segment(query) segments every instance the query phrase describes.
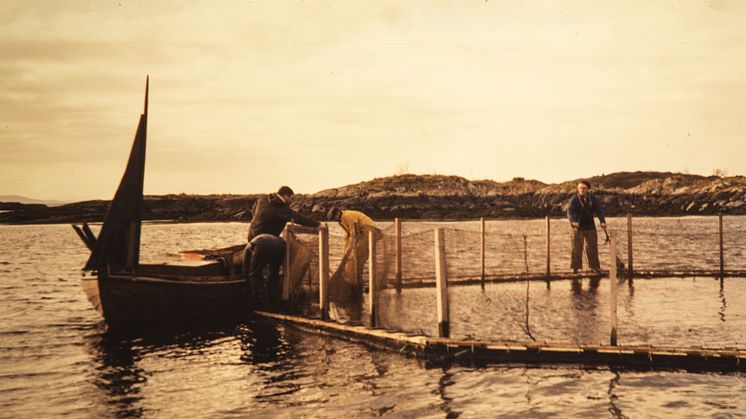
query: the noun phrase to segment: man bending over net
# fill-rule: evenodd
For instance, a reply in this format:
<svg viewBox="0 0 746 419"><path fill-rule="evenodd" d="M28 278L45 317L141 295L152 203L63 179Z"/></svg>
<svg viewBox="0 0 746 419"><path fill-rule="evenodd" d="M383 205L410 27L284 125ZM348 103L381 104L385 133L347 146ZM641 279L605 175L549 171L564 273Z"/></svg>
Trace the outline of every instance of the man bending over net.
<svg viewBox="0 0 746 419"><path fill-rule="evenodd" d="M333 289L331 294L335 294L334 290L346 285L350 289L359 291L362 287L362 275L365 264L368 258L368 238L369 232L373 231L374 241L378 242L382 237L382 233L373 220L360 211L350 210L343 210L333 207L327 212L328 221L338 221L345 232L345 250L342 262L336 272L331 276L330 283Z"/></svg>

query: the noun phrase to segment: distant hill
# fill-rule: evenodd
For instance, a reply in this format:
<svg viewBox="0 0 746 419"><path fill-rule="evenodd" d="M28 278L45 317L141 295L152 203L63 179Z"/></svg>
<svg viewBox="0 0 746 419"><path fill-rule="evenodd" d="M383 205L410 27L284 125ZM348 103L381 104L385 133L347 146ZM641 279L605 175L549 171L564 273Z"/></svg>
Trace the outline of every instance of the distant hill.
<svg viewBox="0 0 746 419"><path fill-rule="evenodd" d="M573 193L580 178L555 184L547 184L540 181L517 177L509 181L501 182L490 180L469 180L456 176L428 175L415 175L407 174L376 179L342 187L324 190L311 195L315 197L329 197L346 198L364 196L372 197L388 195L403 196L470 196L485 197L501 195L513 196L529 193ZM620 172L586 178L592 185L594 193L609 192L639 195L652 194L661 194L704 193L719 190L740 190L746 187L746 178L742 176L723 178L716 176L705 176L665 172Z"/></svg>
<svg viewBox="0 0 746 419"><path fill-rule="evenodd" d="M21 196L11 195L0 195L0 203L9 203L32 204L42 204L48 206L57 206L61 205L66 204L66 202L53 200L42 200L25 197Z"/></svg>
<svg viewBox="0 0 746 419"><path fill-rule="evenodd" d="M552 184L521 178L501 182L490 180L470 180L456 176L406 174L381 178L325 190L309 195L298 195L292 206L321 220L332 206L364 211L375 219L390 219L396 217L412 219L473 219L481 217L498 218L564 216L565 206L576 187L578 179ZM746 179L742 176L728 177L704 176L665 172L620 172L587 178L593 184L592 191L601 200L608 216L630 214L649 216L710 215L720 213L746 215ZM179 195L145 196L145 220L198 221L248 221L251 217L251 209L258 195ZM40 204L0 204L0 223L58 223L92 221L102 221L108 207L108 201L97 200L74 203L51 207Z"/></svg>
<svg viewBox="0 0 746 419"><path fill-rule="evenodd" d="M300 207L308 212L321 215L323 208L334 205L362 210L374 217L385 218L399 217L436 219L440 218L519 217L562 216L569 197L574 193L579 179L553 184L522 178L501 182L490 180L469 180L456 176L424 175L398 175L322 191L295 201ZM645 172L639 171L608 174L586 178L592 183L592 190L601 200L610 216L630 213L641 215L682 215L726 213L735 214L746 214L746 178L739 176L732 177L704 176L666 172Z"/></svg>

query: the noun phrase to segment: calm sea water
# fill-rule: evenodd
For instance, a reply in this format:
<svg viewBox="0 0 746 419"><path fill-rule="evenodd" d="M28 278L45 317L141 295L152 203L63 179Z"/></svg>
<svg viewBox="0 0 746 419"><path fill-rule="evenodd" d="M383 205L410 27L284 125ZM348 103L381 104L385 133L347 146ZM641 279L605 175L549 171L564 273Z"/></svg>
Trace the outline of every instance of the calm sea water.
<svg viewBox="0 0 746 419"><path fill-rule="evenodd" d="M111 333L86 299L80 285L80 269L89 254L68 225L0 227L0 417L68 416L73 417L130 416L159 417L348 417L353 416L460 417L741 417L746 416L746 378L741 374L623 371L575 366L543 368L512 365L472 368L457 366L432 368L416 360L254 319L231 325L134 332L125 335ZM729 347L746 347L746 280L734 278L723 281L703 278L636 280L633 285L619 284L619 343ZM608 341L608 280L596 284L565 281L529 284L529 330L538 341L593 343ZM638 266L711 269L717 268L717 218L659 219L635 219ZM452 327L454 336L526 341L525 283L489 285L483 293L478 287L452 287ZM143 260L169 259L175 250L216 247L240 243L245 237L246 225L237 223L204 224L146 224L143 230ZM529 271L544 269L543 220L489 222L490 235L509 244L492 245L503 249L487 262L490 270L514 270L512 259L523 256L523 234L527 234ZM434 290L409 288L400 295L383 293L381 319L385 326L435 333ZM437 224L451 229L446 238L452 250L464 257L449 259L449 271L473 272L472 246L478 222ZM411 271L424 271L431 255L432 222L404 224ZM728 217L726 241L727 268L743 270L746 218ZM553 224L553 270L566 269L567 233L559 221ZM614 231L623 231L623 220L610 220Z"/></svg>

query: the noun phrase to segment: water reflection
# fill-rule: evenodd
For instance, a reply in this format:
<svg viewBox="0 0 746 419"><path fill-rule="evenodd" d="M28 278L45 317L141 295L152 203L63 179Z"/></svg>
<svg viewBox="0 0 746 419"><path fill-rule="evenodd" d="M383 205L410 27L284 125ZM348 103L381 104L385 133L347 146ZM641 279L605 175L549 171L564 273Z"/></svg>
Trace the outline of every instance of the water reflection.
<svg viewBox="0 0 746 419"><path fill-rule="evenodd" d="M186 328L163 327L139 329L109 329L87 337L86 347L94 364L94 384L101 392L101 401L98 405L112 407L111 414L118 417L140 417L152 413L151 409L158 409L160 402L172 396L161 392L159 386L176 387L188 393L195 383L182 383L184 374L190 375L193 382L197 375L208 382L221 374L221 368L208 370L213 376L198 373L205 363L223 365L234 373L239 362L249 366L250 377L258 373L262 384L254 394L256 398L273 398L297 391L299 373L294 361L297 357L293 350L294 344L286 340L282 330L275 325L258 319L246 319L239 323L190 325ZM239 380L237 385L244 385L247 381ZM237 351L231 350L234 345L238 346ZM224 376L225 381L235 377ZM168 360L181 360L173 364Z"/></svg>
<svg viewBox="0 0 746 419"><path fill-rule="evenodd" d="M448 387L454 385L455 383L452 372L450 372L451 368L448 366L443 366L442 373L438 381L437 393L442 401L443 401L440 407L446 414L446 418L456 418L460 416L458 412L451 410L451 404L454 398L447 396L447 391Z"/></svg>
<svg viewBox="0 0 746 419"><path fill-rule="evenodd" d="M581 343L586 343L592 340L594 336L598 336L599 331L603 326L599 311L598 290L600 282L600 278L592 278L588 280L588 286L587 290L583 290L583 280L579 279L573 279L571 283L571 300L572 308L570 315L574 322L574 327L570 329L575 335L576 342Z"/></svg>
<svg viewBox="0 0 746 419"><path fill-rule="evenodd" d="M94 380L95 387L103 391L104 405L112 406L117 417L141 417L144 412L140 404L143 398L142 389L142 384L147 381L144 370L136 365L140 355L133 349L134 343L129 339L123 340L109 333L90 336L88 348L95 366L96 376Z"/></svg>
<svg viewBox="0 0 746 419"><path fill-rule="evenodd" d="M719 296L721 303L720 309L718 314L720 318L721 322L725 322L725 313L727 306L724 289L724 278L720 277L719 292Z"/></svg>
<svg viewBox="0 0 746 419"><path fill-rule="evenodd" d="M243 324L237 327L236 331L241 344L241 361L255 365L258 369L275 370L279 368L282 361L287 358L292 351L292 349L282 337L281 333L275 325L259 321L255 321L249 324Z"/></svg>
<svg viewBox="0 0 746 419"><path fill-rule="evenodd" d="M612 379L609 382L609 387L607 392L609 397L609 406L608 410L614 418L627 418L623 414L621 409L617 405L618 396L615 394L615 390L621 380L621 376L618 370L614 369L611 369L614 375Z"/></svg>
<svg viewBox="0 0 746 419"><path fill-rule="evenodd" d="M299 336L295 334L288 334L282 326L260 319L244 324L238 328L237 335L241 343L241 361L251 365L251 374L256 375L257 382L252 390L254 400L259 402L277 406L284 404L288 397L302 390L310 373L309 368L304 361L305 355L299 351Z"/></svg>

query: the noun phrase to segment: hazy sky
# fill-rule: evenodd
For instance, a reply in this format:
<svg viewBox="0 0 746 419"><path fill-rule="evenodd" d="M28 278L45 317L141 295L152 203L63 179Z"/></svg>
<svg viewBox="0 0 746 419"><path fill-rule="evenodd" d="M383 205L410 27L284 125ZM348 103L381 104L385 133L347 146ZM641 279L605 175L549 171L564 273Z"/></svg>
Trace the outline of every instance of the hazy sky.
<svg viewBox="0 0 746 419"><path fill-rule="evenodd" d="M157 1L0 1L0 194L67 200L112 197L121 176L142 106L145 75L152 80L145 193L251 193L273 190L283 183L307 193L400 172L453 174L475 179L505 180L518 176L552 182L623 170L685 171L709 175L718 167L738 175L746 172L746 1L529 2L511 1L436 2L290 1Z"/></svg>

